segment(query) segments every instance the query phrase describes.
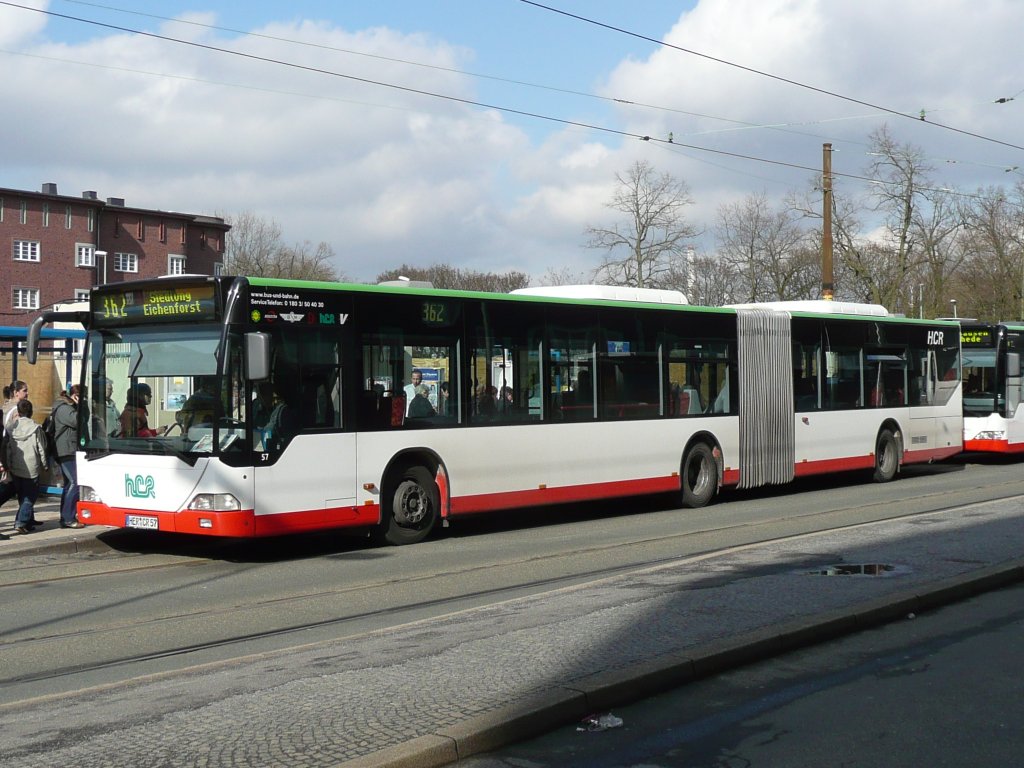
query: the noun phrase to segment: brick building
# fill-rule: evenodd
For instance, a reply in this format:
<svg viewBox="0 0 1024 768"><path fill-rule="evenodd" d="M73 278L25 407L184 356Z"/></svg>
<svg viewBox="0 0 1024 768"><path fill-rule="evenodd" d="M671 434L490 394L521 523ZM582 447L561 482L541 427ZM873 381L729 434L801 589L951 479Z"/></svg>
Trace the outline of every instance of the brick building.
<svg viewBox="0 0 1024 768"><path fill-rule="evenodd" d="M99 199L95 191L86 191L79 197L59 195L56 184L45 183L40 192L0 188L0 242L10 256L0 259L0 325L28 326L42 308L83 298L92 285L184 273L217 275L223 263L226 232L231 228L221 218L129 207L119 198Z"/></svg>

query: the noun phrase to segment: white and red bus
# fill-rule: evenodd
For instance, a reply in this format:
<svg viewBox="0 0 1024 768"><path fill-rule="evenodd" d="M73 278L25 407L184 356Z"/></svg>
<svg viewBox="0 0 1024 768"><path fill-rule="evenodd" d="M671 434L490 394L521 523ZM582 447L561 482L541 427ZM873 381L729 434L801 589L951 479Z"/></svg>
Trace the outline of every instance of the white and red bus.
<svg viewBox="0 0 1024 768"><path fill-rule="evenodd" d="M1024 322L1012 323L982 323L966 320L961 322L961 341L963 354L964 402L964 450L1012 454L1024 453L1024 405L1022 401L1022 383L1021 356L1024 351Z"/></svg>
<svg viewBox="0 0 1024 768"><path fill-rule="evenodd" d="M879 481L892 480L902 463L938 460L961 451L963 435L959 327L954 323L889 317L882 309L822 302L777 307L711 308L685 305L680 294L592 288L498 294L234 277L177 277L94 287L87 313L46 313L35 322L33 334L48 321L77 319L87 330L83 377L88 406L80 408L78 516L83 523L222 536L265 536L329 528L368 527L394 545L415 542L460 516L518 507L672 491L690 508L708 504L722 486L756 487L817 473L866 469Z"/></svg>

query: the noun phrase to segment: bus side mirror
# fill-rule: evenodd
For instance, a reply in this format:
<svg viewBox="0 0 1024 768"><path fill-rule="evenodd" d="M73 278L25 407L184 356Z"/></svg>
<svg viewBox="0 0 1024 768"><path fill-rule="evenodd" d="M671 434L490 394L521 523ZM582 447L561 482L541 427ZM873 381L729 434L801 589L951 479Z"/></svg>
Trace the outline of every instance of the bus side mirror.
<svg viewBox="0 0 1024 768"><path fill-rule="evenodd" d="M245 334L245 349L246 379L251 380L263 380L268 378L270 374L271 344L269 335L265 333L253 332Z"/></svg>
<svg viewBox="0 0 1024 768"><path fill-rule="evenodd" d="M27 337L26 359L29 364L35 365L37 361L38 347L40 337L43 326L47 321L41 316L34 319L28 330Z"/></svg>
<svg viewBox="0 0 1024 768"><path fill-rule="evenodd" d="M1012 352L1007 354L1007 376L1011 378L1016 378L1021 376L1021 363L1020 354Z"/></svg>

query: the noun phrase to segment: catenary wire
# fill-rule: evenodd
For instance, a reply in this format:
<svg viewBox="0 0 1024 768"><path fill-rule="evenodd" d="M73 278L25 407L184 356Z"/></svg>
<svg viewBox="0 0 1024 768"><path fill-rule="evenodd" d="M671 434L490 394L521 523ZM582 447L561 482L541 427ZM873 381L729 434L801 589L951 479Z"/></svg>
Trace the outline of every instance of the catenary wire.
<svg viewBox="0 0 1024 768"><path fill-rule="evenodd" d="M1024 146L965 130L946 124L923 119L922 113L912 114L866 101L761 70L663 41L537 2L533 0L520 0L520 2L548 11L629 36L728 66L831 97L857 104L895 116L910 119L974 138L1016 149L1024 150Z"/></svg>
<svg viewBox="0 0 1024 768"><path fill-rule="evenodd" d="M261 62L395 90L526 117L648 142L655 142L728 157L818 173L820 169L806 165L674 141L671 137L664 139L654 136L577 121L446 94L386 82L260 55L232 50L201 42L183 39L109 23L27 6L7 0L0 0L1 5L86 24L195 48ZM858 175L833 171L832 176L860 180L875 184L885 183ZM972 197L976 196L949 189L926 189L925 191L940 191L958 195Z"/></svg>

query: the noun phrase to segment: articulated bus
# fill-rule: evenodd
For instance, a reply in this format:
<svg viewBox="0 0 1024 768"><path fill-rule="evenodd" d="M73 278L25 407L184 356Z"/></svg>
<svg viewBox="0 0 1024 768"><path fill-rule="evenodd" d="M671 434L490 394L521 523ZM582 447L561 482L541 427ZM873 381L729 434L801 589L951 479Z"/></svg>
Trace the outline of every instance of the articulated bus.
<svg viewBox="0 0 1024 768"><path fill-rule="evenodd" d="M418 286L368 286L238 277L177 276L94 287L87 312L43 314L32 327L33 335L49 320L79 320L88 332L81 382L89 394L79 412L79 520L89 524L236 537L265 536L329 528L364 527L389 544L415 543L460 516L528 506L672 492L689 508L708 504L723 485L745 488L784 483L803 475L862 469L879 481L892 480L903 463L939 460L962 450L960 331L956 323L889 317L882 308L828 302L725 308L692 307L674 292L606 289L532 289L508 295L439 290Z"/></svg>
<svg viewBox="0 0 1024 768"><path fill-rule="evenodd" d="M1024 322L987 324L961 320L961 341L963 353L964 401L964 450L1013 454L1024 453L1024 408L1022 404L1022 384L1021 357L1024 352Z"/></svg>

